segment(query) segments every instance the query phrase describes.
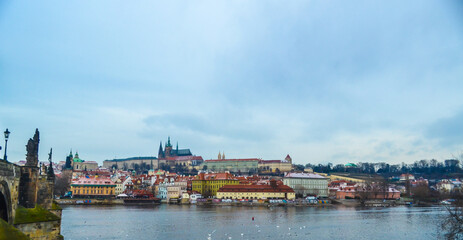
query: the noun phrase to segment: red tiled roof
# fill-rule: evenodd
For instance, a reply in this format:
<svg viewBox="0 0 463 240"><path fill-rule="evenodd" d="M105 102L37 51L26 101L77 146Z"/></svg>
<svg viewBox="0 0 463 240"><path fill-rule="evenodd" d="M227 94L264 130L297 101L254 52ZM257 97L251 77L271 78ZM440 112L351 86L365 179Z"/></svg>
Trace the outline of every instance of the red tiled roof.
<svg viewBox="0 0 463 240"><path fill-rule="evenodd" d="M175 156L171 157L166 157L159 160L177 161L181 161L198 160L202 160L204 159L200 156Z"/></svg>
<svg viewBox="0 0 463 240"><path fill-rule="evenodd" d="M115 185L115 183L109 179L107 178L87 178L83 177L85 178L80 178L72 182L72 184L77 185Z"/></svg>
<svg viewBox="0 0 463 240"><path fill-rule="evenodd" d="M255 158L248 158L246 159L217 159L205 160L205 162L217 162L234 161L261 161L261 159Z"/></svg>
<svg viewBox="0 0 463 240"><path fill-rule="evenodd" d="M218 192L283 192L294 193L293 189L286 185L278 185L275 187L270 186L272 185L225 185L218 190Z"/></svg>
<svg viewBox="0 0 463 240"><path fill-rule="evenodd" d="M236 179L232 174L228 173L211 173L207 174L202 173L198 174L196 179L194 180L236 180Z"/></svg>
<svg viewBox="0 0 463 240"><path fill-rule="evenodd" d="M279 160L260 160L259 163L280 163L285 162L283 163L288 163L290 162Z"/></svg>
<svg viewBox="0 0 463 240"><path fill-rule="evenodd" d="M326 178L320 175L312 173L288 173L283 177L288 178L300 178L321 179L326 179Z"/></svg>

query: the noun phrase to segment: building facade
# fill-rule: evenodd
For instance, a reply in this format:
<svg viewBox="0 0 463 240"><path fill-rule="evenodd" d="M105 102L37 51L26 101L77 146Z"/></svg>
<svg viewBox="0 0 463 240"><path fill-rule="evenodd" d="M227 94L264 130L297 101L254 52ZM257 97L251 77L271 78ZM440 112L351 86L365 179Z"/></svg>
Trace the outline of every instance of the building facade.
<svg viewBox="0 0 463 240"><path fill-rule="evenodd" d="M260 159L254 158L249 158L247 159L221 159L205 160L200 168L201 168L216 172L228 172L248 174L252 174L257 173L259 163Z"/></svg>
<svg viewBox="0 0 463 240"><path fill-rule="evenodd" d="M200 193L203 197L212 197L216 196L218 190L222 187L226 185L239 185L239 180L235 178L232 174L228 173L221 173L209 174L201 173L197 175L197 179L192 180L192 191Z"/></svg>
<svg viewBox="0 0 463 240"><path fill-rule="evenodd" d="M155 187L156 197L160 198L161 199L167 199L169 202L170 198L180 198L183 192L187 192L187 182L185 181L175 181L169 182L171 181L165 181L167 182L160 183Z"/></svg>
<svg viewBox="0 0 463 240"><path fill-rule="evenodd" d="M86 161L84 160L79 158L79 154L76 152L76 153L73 157L72 155L72 151L69 156L66 158L69 158L71 162L71 166L73 170L86 171L94 171L98 169L98 163L94 161Z"/></svg>
<svg viewBox="0 0 463 240"><path fill-rule="evenodd" d="M309 195L314 195L320 197L328 197L329 192L328 191L328 179L320 175L311 173L287 173L284 178L283 181L284 184L292 188L298 196L305 197Z"/></svg>
<svg viewBox="0 0 463 240"><path fill-rule="evenodd" d="M84 177L72 182L71 186L71 190L74 197L93 198L110 198L115 196L115 190L116 184L109 179L105 178L86 178Z"/></svg>
<svg viewBox="0 0 463 240"><path fill-rule="evenodd" d="M125 158L108 160L104 160L103 163L103 167L110 169L114 168L119 169L134 169L135 164L141 165L145 165L150 169L157 169L159 163L157 158L153 156L146 156L144 157L137 157Z"/></svg>
<svg viewBox="0 0 463 240"><path fill-rule="evenodd" d="M224 186L218 190L217 194L217 198L222 199L286 199L291 200L295 199L295 191L288 186L284 185L277 185L275 180L271 180L269 185L228 185Z"/></svg>
<svg viewBox="0 0 463 240"><path fill-rule="evenodd" d="M260 160L258 164L259 172L262 173L279 173L290 172L292 169L292 163L288 161L284 160Z"/></svg>

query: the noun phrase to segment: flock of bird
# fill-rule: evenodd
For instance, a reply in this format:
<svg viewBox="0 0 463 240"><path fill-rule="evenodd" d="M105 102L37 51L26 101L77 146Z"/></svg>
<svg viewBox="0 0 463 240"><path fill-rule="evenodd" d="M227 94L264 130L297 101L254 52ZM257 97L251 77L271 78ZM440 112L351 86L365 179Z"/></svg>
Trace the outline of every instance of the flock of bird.
<svg viewBox="0 0 463 240"><path fill-rule="evenodd" d="M280 238L290 238L294 237L301 236L301 232L296 230L301 230L306 229L306 226L302 226L298 228L294 228L288 227L288 231L286 233L283 229L282 231L279 225L276 226L276 231L277 231ZM221 235L215 234L217 230L216 229L209 233L208 234L207 240L212 240L214 236L214 239L226 239L231 240L234 238L228 233L224 233L224 235ZM241 233L234 239L245 239L245 236L246 237L250 237L253 239L260 239L263 237L261 236L259 237L254 235L251 230L251 232L244 234L246 233ZM261 233L261 229L259 225L255 225L255 229L257 233ZM306 232L305 234L306 236L310 233ZM274 237L276 236L269 236L269 238Z"/></svg>

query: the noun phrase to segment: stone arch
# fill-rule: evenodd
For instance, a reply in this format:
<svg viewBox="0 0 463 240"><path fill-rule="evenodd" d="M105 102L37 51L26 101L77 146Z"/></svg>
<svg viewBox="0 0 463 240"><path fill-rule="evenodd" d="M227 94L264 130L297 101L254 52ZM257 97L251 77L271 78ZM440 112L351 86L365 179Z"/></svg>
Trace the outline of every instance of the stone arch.
<svg viewBox="0 0 463 240"><path fill-rule="evenodd" d="M10 191L8 185L6 181L1 181L0 184L0 218L4 220L9 223L12 223L12 209Z"/></svg>

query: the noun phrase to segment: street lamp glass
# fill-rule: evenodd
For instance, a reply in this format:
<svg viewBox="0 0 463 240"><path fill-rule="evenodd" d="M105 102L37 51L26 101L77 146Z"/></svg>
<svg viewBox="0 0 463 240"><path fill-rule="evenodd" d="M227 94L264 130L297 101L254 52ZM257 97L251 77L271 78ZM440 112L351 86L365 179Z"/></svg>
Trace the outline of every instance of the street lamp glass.
<svg viewBox="0 0 463 240"><path fill-rule="evenodd" d="M7 128L6 131L4 133L5 139L8 139L9 137L10 132L9 132Z"/></svg>

